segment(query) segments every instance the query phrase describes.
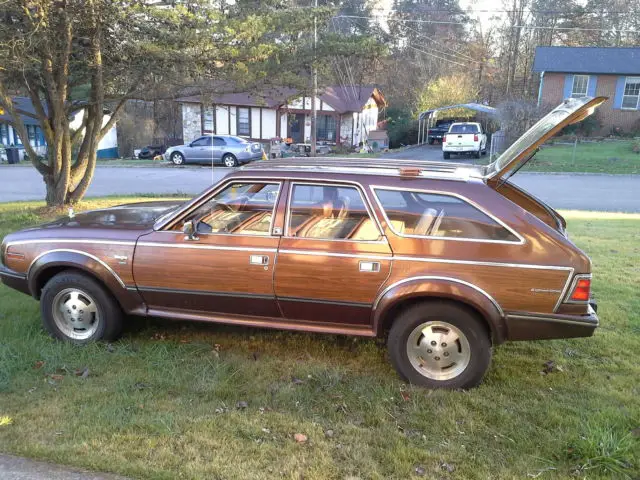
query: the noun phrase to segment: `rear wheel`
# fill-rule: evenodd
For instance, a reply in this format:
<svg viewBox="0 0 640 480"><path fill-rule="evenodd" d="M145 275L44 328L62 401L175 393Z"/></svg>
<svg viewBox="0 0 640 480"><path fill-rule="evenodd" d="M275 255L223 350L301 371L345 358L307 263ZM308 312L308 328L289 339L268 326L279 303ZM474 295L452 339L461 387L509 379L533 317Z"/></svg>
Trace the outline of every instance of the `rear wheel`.
<svg viewBox="0 0 640 480"><path fill-rule="evenodd" d="M230 168L237 166L238 164L237 160L235 156L231 154L225 154L222 159L224 166Z"/></svg>
<svg viewBox="0 0 640 480"><path fill-rule="evenodd" d="M477 386L482 380L490 364L492 352L489 334L481 321L464 307L448 302L424 302L410 307L401 313L394 322L388 337L388 349L392 363L402 378L410 383L430 388L466 389Z"/></svg>
<svg viewBox="0 0 640 480"><path fill-rule="evenodd" d="M443 152L443 158L447 160L450 159L450 152Z"/></svg>
<svg viewBox="0 0 640 480"><path fill-rule="evenodd" d="M435 139L433 138L429 138L428 140L428 144L431 145L433 145L435 141Z"/></svg>
<svg viewBox="0 0 640 480"><path fill-rule="evenodd" d="M55 338L73 343L82 344L100 340L114 341L121 333L123 322L123 314L118 304L108 291L90 276L74 271L67 271L58 274L48 281L43 289L40 301L43 325L46 330Z"/></svg>
<svg viewBox="0 0 640 480"><path fill-rule="evenodd" d="M479 159L481 156L481 151L479 148L478 151L474 152L474 158Z"/></svg>

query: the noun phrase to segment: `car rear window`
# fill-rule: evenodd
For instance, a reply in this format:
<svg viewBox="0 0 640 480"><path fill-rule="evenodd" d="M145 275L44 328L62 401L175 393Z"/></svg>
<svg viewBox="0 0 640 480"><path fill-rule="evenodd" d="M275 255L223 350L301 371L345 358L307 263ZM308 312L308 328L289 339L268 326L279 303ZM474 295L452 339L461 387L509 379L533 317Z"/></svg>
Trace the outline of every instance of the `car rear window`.
<svg viewBox="0 0 640 480"><path fill-rule="evenodd" d="M450 128L449 133L468 134L472 134L479 133L478 125L468 124L459 124L457 125L452 125Z"/></svg>
<svg viewBox="0 0 640 480"><path fill-rule="evenodd" d="M231 137L226 137L227 140L232 143L240 144L249 143L246 139L240 138L241 137L229 136Z"/></svg>
<svg viewBox="0 0 640 480"><path fill-rule="evenodd" d="M423 192L404 190L375 189L375 193L391 229L398 235L460 240L517 243L521 241L517 235L496 219L490 216L465 200L456 196L448 194Z"/></svg>

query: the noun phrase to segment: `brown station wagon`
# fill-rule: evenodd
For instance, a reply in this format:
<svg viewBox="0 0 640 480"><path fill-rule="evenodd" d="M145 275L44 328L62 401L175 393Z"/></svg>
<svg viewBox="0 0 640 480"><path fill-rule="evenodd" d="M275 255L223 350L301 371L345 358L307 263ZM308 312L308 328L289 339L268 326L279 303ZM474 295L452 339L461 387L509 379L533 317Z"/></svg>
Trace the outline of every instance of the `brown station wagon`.
<svg viewBox="0 0 640 480"><path fill-rule="evenodd" d="M489 166L404 161L343 159L264 161L239 169L191 201L181 205L159 202L141 203L87 212L8 235L1 245L0 277L5 284L40 300L44 327L56 338L78 343L118 338L125 314L370 337L387 336L391 361L404 380L429 387L466 388L479 384L489 366L493 346L507 341L591 336L599 322L590 299L591 261L568 239L563 218L554 210L508 181L508 177L532 157L539 145L566 125L587 117L605 98L569 99L540 121Z"/></svg>

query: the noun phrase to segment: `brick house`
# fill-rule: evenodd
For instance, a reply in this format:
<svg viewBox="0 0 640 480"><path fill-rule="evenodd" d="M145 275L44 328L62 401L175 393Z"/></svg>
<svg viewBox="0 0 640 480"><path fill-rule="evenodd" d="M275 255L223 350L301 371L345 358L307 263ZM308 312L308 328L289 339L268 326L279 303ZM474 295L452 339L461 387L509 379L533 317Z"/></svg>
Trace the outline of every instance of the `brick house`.
<svg viewBox="0 0 640 480"><path fill-rule="evenodd" d="M265 142L275 137L292 138L295 143L309 142L311 135L310 125L312 98L289 89L281 89L266 95L243 93L232 93L216 95L196 95L179 98L175 100L181 104L182 114L183 137L185 142L189 142L204 134L237 135L255 141ZM381 92L376 87L362 86L353 87L326 87L321 95L315 99L317 110L317 140L339 145L357 145L368 137L368 132L376 129L380 109L386 107L386 102Z"/></svg>
<svg viewBox="0 0 640 480"><path fill-rule="evenodd" d="M596 115L601 124L599 134L610 134L614 128L626 133L640 133L640 47L536 47L533 70L540 73L540 83L538 99L538 106L549 107L559 105L565 98L585 96L606 96L610 99L599 108Z"/></svg>

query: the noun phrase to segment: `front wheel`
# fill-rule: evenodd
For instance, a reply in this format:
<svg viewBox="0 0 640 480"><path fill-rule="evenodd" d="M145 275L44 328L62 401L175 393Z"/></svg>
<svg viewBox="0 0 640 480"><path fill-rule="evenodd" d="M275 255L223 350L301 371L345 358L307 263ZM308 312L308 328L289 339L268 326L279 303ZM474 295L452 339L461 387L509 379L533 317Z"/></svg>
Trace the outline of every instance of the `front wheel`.
<svg viewBox="0 0 640 480"><path fill-rule="evenodd" d="M83 344L101 340L111 341L116 339L121 333L123 322L123 313L118 304L108 291L90 276L74 271L66 271L56 275L48 281L43 289L40 301L43 326L52 336L58 339L78 344Z"/></svg>
<svg viewBox="0 0 640 480"><path fill-rule="evenodd" d="M238 164L237 160L235 156L231 154L227 154L223 156L222 160L225 167L232 168L238 165Z"/></svg>
<svg viewBox="0 0 640 480"><path fill-rule="evenodd" d="M410 307L400 314L393 324L388 337L388 349L392 363L402 378L410 383L430 388L465 389L477 386L482 380L489 367L492 354L489 333L479 319L465 308L456 304L447 302L425 302Z"/></svg>
<svg viewBox="0 0 640 480"><path fill-rule="evenodd" d="M181 165L183 164L185 160L184 155L179 152L175 152L171 154L170 158L172 162L176 165Z"/></svg>

